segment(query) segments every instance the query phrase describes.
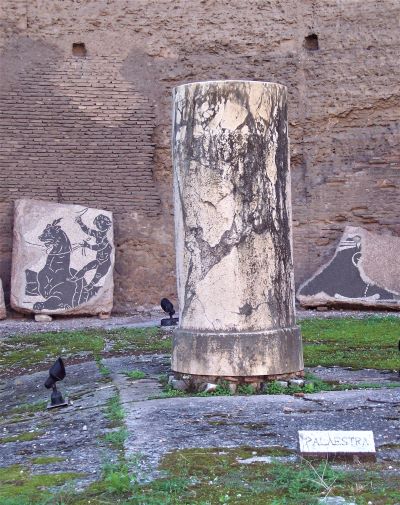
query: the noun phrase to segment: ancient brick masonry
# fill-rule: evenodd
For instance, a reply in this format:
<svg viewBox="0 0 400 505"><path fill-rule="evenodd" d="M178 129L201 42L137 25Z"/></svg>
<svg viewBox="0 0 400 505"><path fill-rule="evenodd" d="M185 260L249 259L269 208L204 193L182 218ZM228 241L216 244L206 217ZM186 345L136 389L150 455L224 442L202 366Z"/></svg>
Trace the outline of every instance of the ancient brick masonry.
<svg viewBox="0 0 400 505"><path fill-rule="evenodd" d="M160 215L160 200L152 176L154 148L151 138L154 126L154 113L148 99L136 92L131 84L122 79L117 67L121 64L116 55L108 59L100 58L67 58L60 64L51 58L26 72L21 72L12 88L4 90L0 95L0 107L3 112L0 133L2 144L0 148L0 171L8 176L3 178L0 193L0 220L9 229L13 210L12 201L18 198L31 197L62 202L76 202L89 206L103 206L120 216L129 212L135 212L149 219ZM1 252L3 262L1 275L7 280L9 262L4 260L10 253L9 237L3 233Z"/></svg>
<svg viewBox="0 0 400 505"><path fill-rule="evenodd" d="M115 306L119 310L158 303L162 295L175 297L171 154L171 88L186 82L216 79L241 79L279 82L288 88L289 131L291 156L295 280L298 286L332 255L345 225L362 226L373 232L400 234L399 203L400 169L400 83L398 22L400 9L399 0L302 0L220 0L99 0L92 2L74 0L54 1L2 0L0 19L0 53L2 98L1 113L2 180L0 198L0 270L7 294L10 265L12 200L25 196L88 204L115 212L116 246ZM84 58L72 57L72 44L84 42L88 53ZM306 37L315 34L314 45L306 45Z"/></svg>
<svg viewBox="0 0 400 505"><path fill-rule="evenodd" d="M10 195L15 198L35 195L44 199L54 199L79 202L89 205L97 205L101 202L112 210L120 213L128 208L153 216L160 214L160 202L152 177L152 167L154 148L151 139L154 123L154 114L148 100L135 92L129 84L117 75L116 67L118 61L115 56L105 64L104 59L88 58L70 58L57 65L51 60L25 74L19 75L17 85L0 95L1 105L3 111L1 159L1 169L11 175L3 181L1 189L3 198Z"/></svg>

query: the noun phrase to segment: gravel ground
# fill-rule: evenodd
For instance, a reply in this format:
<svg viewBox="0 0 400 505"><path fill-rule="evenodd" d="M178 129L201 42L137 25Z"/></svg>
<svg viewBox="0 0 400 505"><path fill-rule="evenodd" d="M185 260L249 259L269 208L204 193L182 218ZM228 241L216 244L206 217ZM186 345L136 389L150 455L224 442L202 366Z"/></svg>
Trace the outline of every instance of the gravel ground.
<svg viewBox="0 0 400 505"><path fill-rule="evenodd" d="M106 320L102 320L96 317L56 317L50 322L36 322L33 318L29 317L14 319L7 319L0 322L0 338L18 334L28 334L46 332L54 332L84 329L94 329L98 328L107 329L126 327L130 328L139 327L155 326L160 324L160 319L166 316L163 312L138 315L115 315Z"/></svg>
<svg viewBox="0 0 400 505"><path fill-rule="evenodd" d="M31 317L19 317L15 319L9 318L0 322L0 337L5 337L17 334L28 334L40 332L56 332L65 330L98 328L111 329L125 327L131 328L138 327L154 326L159 325L162 318L166 317L165 313L158 311L134 315L114 315L108 319L102 320L96 317L56 317L50 322L37 322ZM325 311L311 310L306 310L297 308L297 320L322 318L327 319L352 317L358 319L374 316L377 317L388 317L386 316L400 317L400 312L384 311L365 311L329 310Z"/></svg>

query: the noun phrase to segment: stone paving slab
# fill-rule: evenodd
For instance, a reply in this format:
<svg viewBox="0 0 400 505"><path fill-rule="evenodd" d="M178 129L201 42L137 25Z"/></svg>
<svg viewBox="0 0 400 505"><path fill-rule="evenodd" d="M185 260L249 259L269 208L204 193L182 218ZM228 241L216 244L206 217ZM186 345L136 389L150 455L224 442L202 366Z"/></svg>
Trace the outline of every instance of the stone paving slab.
<svg viewBox="0 0 400 505"><path fill-rule="evenodd" d="M77 485L81 486L99 478L104 461L116 459L117 455L112 452L102 440L102 436L109 431L108 422L104 414L104 410L108 399L116 395L117 389L113 383L105 380L99 372L95 362L87 362L82 364L67 366L67 375L58 388L63 394L73 400L73 404L65 408L46 410L44 403L49 401L50 392L44 388L44 382L48 375L46 371L20 376L13 379L8 379L0 381L0 402L1 406L0 423L0 467L7 467L14 464L28 465L36 473L78 472L83 474ZM32 464L32 459L38 458L61 457L62 461L51 463L50 470L48 465ZM18 439L18 435L25 435L29 433L38 434L36 439L24 441ZM10 437L16 437L14 441L1 442ZM32 411L23 411L31 406Z"/></svg>
<svg viewBox="0 0 400 505"><path fill-rule="evenodd" d="M345 368L337 366L327 367L317 366L319 367L314 367L306 368L306 371L311 373L320 379L332 383L366 384L371 383L380 384L400 382L400 377L397 371L384 371L372 369L366 369L356 370L349 368Z"/></svg>
<svg viewBox="0 0 400 505"><path fill-rule="evenodd" d="M147 354L137 356L123 356L103 359L103 364L111 372L109 377L102 377L94 361L67 366L67 376L60 386L61 391L74 400L74 404L66 409L46 411L42 405L37 411L19 416L15 410L24 405L47 401L50 394L43 386L48 372L38 372L0 381L0 439L33 431L40 433L38 438L30 441L13 441L0 445L0 467L16 464L28 464L35 457L63 456L66 460L52 464L52 472L73 471L85 472L86 476L78 482L78 487L98 477L105 459L109 461L116 457L101 439L110 428L104 413L107 400L119 392L126 416L126 422L129 433L126 448L128 457L139 453L145 455L141 476L157 475L157 465L167 452L185 448L235 447L248 446L256 448L276 445L295 450L297 446L297 431L307 429L374 430L379 459L400 468L400 427L400 389L359 390L311 394L301 398L284 395L266 395L219 397L190 397L163 399L150 399L161 394L160 374L167 374L170 368L170 355ZM125 373L132 370L142 370L146 375L146 379L130 380ZM351 382L356 382L358 375L363 376L363 371L350 371L335 368L335 373L350 374ZM34 465L34 473L49 472L49 467Z"/></svg>
<svg viewBox="0 0 400 505"><path fill-rule="evenodd" d="M126 421L129 432L126 448L128 455L143 454L143 476L151 476L164 455L171 451L187 448L215 448L248 446L257 448L272 446L281 446L296 451L298 441L297 430L373 430L379 459L400 462L400 390L383 389L334 392L306 395L304 399L283 395L270 396L266 395L223 397L192 397L148 400L135 402L136 391L126 389L122 396L126 411ZM398 446L394 449L390 448L393 444Z"/></svg>

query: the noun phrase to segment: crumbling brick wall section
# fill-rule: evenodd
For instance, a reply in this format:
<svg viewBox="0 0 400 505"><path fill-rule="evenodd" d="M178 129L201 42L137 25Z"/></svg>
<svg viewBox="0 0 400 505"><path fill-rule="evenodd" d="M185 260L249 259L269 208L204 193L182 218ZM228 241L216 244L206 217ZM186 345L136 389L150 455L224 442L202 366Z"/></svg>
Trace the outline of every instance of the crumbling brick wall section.
<svg viewBox="0 0 400 505"><path fill-rule="evenodd" d="M153 179L154 147L152 140L154 125L154 110L148 99L133 89L132 84L123 79L119 71L121 62L116 54L106 58L86 57L50 58L17 72L12 83L0 92L0 107L2 114L0 125L0 170L3 175L0 187L0 221L3 225L0 240L1 270L0 274L8 288L11 245L12 209L14 200L18 198L31 198L74 203L111 210L115 213L115 218L119 223L121 215L134 212L143 219L155 218L160 215L160 199Z"/></svg>
<svg viewBox="0 0 400 505"><path fill-rule="evenodd" d="M115 310L131 310L157 304L162 296L175 297L171 148L171 92L174 86L187 82L221 79L246 79L278 82L287 86L292 183L294 266L297 286L330 257L346 224L365 227L371 231L400 235L400 67L398 63L400 1L394 0L138 0L3 0L0 11L0 56L7 70L1 72L2 101L2 181L0 187L0 272L7 286L11 254L11 210L13 198L26 195L105 207L116 212ZM85 42L86 57L72 56L73 43Z"/></svg>

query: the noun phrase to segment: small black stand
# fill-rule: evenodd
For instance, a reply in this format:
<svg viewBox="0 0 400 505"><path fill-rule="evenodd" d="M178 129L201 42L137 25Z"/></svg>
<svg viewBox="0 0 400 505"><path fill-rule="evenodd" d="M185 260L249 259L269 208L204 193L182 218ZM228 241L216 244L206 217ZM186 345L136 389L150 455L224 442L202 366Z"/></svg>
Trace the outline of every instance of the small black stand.
<svg viewBox="0 0 400 505"><path fill-rule="evenodd" d="M161 320L161 326L174 326L178 324L179 318L175 318L172 316L176 313L175 312L173 305L167 298L163 298L160 305L164 312L168 313L170 317L169 318L165 318Z"/></svg>
<svg viewBox="0 0 400 505"><path fill-rule="evenodd" d="M63 360L59 357L50 369L49 372L49 376L44 384L47 389L52 389L52 391L50 403L47 404L47 409L51 409L55 408L68 406L68 398L64 399L60 391L58 391L56 386L56 382L63 380L65 378L66 374L65 368Z"/></svg>
<svg viewBox="0 0 400 505"><path fill-rule="evenodd" d="M47 404L47 409L51 409L60 407L64 407L69 405L68 398L64 399L60 391L58 391L56 386L54 383L53 388L53 390L51 395L51 399L50 403Z"/></svg>
<svg viewBox="0 0 400 505"><path fill-rule="evenodd" d="M172 317L168 318L165 318L161 319L161 326L174 326L178 324L179 318L175 317L176 318Z"/></svg>

